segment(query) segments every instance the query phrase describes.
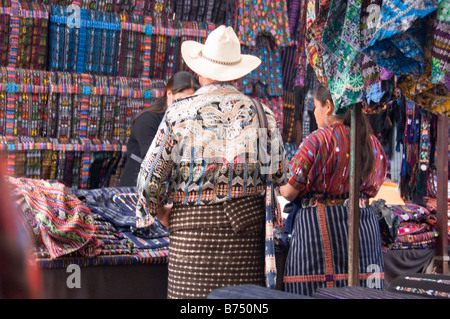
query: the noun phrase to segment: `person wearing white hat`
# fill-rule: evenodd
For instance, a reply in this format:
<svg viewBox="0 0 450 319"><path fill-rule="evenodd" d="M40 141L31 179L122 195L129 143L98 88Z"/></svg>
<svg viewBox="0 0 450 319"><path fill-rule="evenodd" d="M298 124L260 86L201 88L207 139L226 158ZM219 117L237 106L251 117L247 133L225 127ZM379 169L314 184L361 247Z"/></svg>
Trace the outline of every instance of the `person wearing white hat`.
<svg viewBox="0 0 450 319"><path fill-rule="evenodd" d="M139 198L136 209L137 227L150 226L156 217L169 228L170 236L170 255L168 269L168 298L204 298L216 288L246 284L265 285L265 201L266 179L262 170L260 149L258 145L259 120L257 115L255 101L241 92L233 85L233 81L243 77L261 64L260 59L254 56L241 54L240 43L232 27L220 26L209 34L204 44L193 41L182 42L181 53L186 65L198 75L201 86L193 95L179 100L169 107L154 139L142 163L137 185ZM272 176L275 187L287 183L288 162L285 155L282 140L274 114L267 106L263 105L268 125L267 136L271 142L271 162L278 164L273 168Z"/></svg>

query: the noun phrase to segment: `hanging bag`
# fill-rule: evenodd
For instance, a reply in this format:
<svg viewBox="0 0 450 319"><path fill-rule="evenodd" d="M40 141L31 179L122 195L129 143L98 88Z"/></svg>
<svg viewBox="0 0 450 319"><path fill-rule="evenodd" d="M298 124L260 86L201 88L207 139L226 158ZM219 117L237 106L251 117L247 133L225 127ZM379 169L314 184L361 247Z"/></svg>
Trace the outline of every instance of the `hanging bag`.
<svg viewBox="0 0 450 319"><path fill-rule="evenodd" d="M264 164L270 168L268 174L261 174L266 177L266 181L265 206L266 207L265 234L265 268L266 286L269 288L274 289L276 285L276 279L277 273L275 256L274 235L274 224L277 228L282 226L282 219L280 206L276 195L272 177L271 167L272 163L271 158L271 141L267 137L267 148L265 154L260 153L261 147L259 137L258 139L258 154L260 159L263 156L267 156L268 161L264 160ZM264 109L261 103L255 99L252 99L257 111L260 128L268 130L268 124Z"/></svg>

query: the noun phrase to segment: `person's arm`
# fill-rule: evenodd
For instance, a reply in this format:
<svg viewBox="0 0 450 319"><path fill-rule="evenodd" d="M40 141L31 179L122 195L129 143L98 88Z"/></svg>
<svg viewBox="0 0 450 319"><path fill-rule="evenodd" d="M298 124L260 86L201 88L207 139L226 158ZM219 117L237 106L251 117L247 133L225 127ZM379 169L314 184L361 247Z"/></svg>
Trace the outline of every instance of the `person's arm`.
<svg viewBox="0 0 450 319"><path fill-rule="evenodd" d="M171 128L166 121L163 120L153 141L148 151L141 164L141 168L138 176L137 185L137 189L139 197L136 207L136 227L140 228L148 226L154 222L154 218L157 214L157 207L166 204L167 194L167 183L173 164L171 153L175 144L171 137Z"/></svg>
<svg viewBox="0 0 450 319"><path fill-rule="evenodd" d="M280 186L279 191L281 196L282 196L287 200L291 202L295 200L300 192L300 190L293 187L291 184L287 183L287 184Z"/></svg>
<svg viewBox="0 0 450 319"><path fill-rule="evenodd" d="M173 208L173 203L169 204L163 205L158 205L157 209L157 213L156 216L166 228L169 228L169 217L171 212L172 206Z"/></svg>
<svg viewBox="0 0 450 319"><path fill-rule="evenodd" d="M316 136L312 134L305 139L300 145L297 151L291 161L288 181L286 185L280 187L280 193L286 200L291 201L295 200L299 196L303 196L307 191L308 180L310 177L310 171L313 166L318 153L316 146L320 144L317 140Z"/></svg>

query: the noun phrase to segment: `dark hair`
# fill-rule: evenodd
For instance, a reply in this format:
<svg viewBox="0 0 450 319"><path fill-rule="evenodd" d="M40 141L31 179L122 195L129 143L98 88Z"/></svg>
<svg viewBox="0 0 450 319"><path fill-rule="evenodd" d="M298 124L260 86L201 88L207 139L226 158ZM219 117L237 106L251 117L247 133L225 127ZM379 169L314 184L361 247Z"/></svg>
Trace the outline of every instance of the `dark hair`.
<svg viewBox="0 0 450 319"><path fill-rule="evenodd" d="M132 120L133 125L138 116L145 112L164 113L167 108L167 92L170 91L174 94L184 91L188 89L194 89L194 91L200 88L200 84L193 74L186 71L179 71L172 76L168 81L166 85L164 95L156 100L153 104L145 108L138 113Z"/></svg>
<svg viewBox="0 0 450 319"><path fill-rule="evenodd" d="M375 168L375 155L373 150L373 146L372 139L373 131L370 123L367 117L364 113L361 113L361 121L358 127L359 127L360 137L362 142L361 147L361 156L360 160L361 166L361 179L360 183L362 184L368 178ZM327 87L321 86L316 90L315 97L321 104L323 106L328 99L334 105L331 94ZM340 114L334 114L337 118L343 121L343 124L349 127L351 126L351 111L350 109L345 112Z"/></svg>

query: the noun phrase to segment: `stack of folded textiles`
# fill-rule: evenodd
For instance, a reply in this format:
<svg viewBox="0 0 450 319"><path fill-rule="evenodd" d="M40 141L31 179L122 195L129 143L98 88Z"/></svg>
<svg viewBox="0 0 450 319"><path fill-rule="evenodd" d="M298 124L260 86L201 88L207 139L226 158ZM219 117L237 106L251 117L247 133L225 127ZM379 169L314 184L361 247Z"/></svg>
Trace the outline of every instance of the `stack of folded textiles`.
<svg viewBox="0 0 450 319"><path fill-rule="evenodd" d="M131 242L135 250L143 250L167 248L169 244L169 232L157 219L151 226L141 229L135 229L135 207L138 199L138 195L134 187L109 187L89 190L83 189L72 189L73 193L87 205L95 215L114 226L121 235Z"/></svg>
<svg viewBox="0 0 450 319"><path fill-rule="evenodd" d="M437 199L432 197L426 196L424 196L424 201L428 209L431 213L434 213L436 211L437 207ZM448 240L450 244L450 186L449 188L449 193L447 209L447 218L448 216L447 223L447 228Z"/></svg>
<svg viewBox="0 0 450 319"><path fill-rule="evenodd" d="M137 233L130 225L134 226L134 210L132 205L136 195L132 189L118 188L108 188L96 190L70 190L61 183L35 179L6 177L11 187L11 195L23 218L25 228L34 242L34 256L42 268L60 268L72 263L76 263L83 266L129 264L144 263L167 263L169 242L167 229L158 221L148 228ZM129 201L124 205L116 204L125 201Z"/></svg>
<svg viewBox="0 0 450 319"><path fill-rule="evenodd" d="M405 203L405 205L387 205L391 210L393 214L399 218L400 222L396 240L389 248L393 250L396 249L418 249L431 248L435 247L438 234L436 227L436 221L435 217L427 208L411 203Z"/></svg>

